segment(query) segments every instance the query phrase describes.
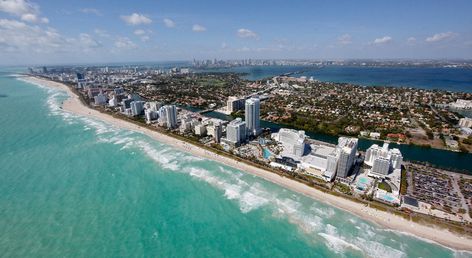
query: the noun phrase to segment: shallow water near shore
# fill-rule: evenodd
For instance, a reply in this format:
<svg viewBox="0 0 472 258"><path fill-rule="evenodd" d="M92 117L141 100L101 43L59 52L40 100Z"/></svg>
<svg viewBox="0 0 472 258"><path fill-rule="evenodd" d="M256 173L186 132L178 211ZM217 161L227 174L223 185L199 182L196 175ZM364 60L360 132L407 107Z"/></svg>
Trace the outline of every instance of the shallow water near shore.
<svg viewBox="0 0 472 258"><path fill-rule="evenodd" d="M0 117L0 208L0 249L5 257L36 257L53 256L82 257L151 256L167 257L171 256L240 257L285 257L289 256L316 257L470 257L470 253L458 252L402 234L379 228L348 213L313 200L243 172L178 151L138 133L122 130L96 120L72 115L61 110L59 105L66 97L65 93L32 85L12 78L0 77L0 92L8 96L0 99L3 113Z"/></svg>

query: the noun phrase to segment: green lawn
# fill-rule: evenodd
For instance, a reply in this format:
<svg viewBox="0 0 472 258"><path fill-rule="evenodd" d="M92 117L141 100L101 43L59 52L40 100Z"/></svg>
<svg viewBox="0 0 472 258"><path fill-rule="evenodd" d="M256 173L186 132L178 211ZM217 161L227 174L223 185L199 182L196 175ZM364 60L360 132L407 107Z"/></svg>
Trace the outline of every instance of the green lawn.
<svg viewBox="0 0 472 258"><path fill-rule="evenodd" d="M386 191L390 193L392 192L392 190L390 186L386 183L384 182L382 182L378 184L378 188Z"/></svg>

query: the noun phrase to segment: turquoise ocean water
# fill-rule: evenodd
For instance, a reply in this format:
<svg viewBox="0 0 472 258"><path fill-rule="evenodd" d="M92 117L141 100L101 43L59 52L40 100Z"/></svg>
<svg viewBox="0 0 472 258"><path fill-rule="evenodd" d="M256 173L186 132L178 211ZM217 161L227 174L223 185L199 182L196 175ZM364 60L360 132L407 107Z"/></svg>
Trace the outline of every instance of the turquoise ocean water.
<svg viewBox="0 0 472 258"><path fill-rule="evenodd" d="M383 229L348 213L310 199L240 171L178 151L138 133L118 129L102 122L69 114L58 108L66 97L65 93L36 86L2 75L0 79L0 195L0 257L271 257L470 257L470 253L458 252L403 234Z"/></svg>

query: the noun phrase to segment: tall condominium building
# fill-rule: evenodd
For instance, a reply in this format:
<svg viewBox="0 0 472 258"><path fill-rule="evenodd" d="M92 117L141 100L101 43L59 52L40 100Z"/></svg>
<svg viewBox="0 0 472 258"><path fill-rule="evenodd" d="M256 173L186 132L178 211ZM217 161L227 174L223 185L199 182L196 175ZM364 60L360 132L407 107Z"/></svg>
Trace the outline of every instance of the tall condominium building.
<svg viewBox="0 0 472 258"><path fill-rule="evenodd" d="M340 177L345 178L349 176L349 173L354 163L357 150L358 143L358 139L354 138L340 137L338 141L338 147L340 150L337 168L336 175Z"/></svg>
<svg viewBox="0 0 472 258"><path fill-rule="evenodd" d="M366 151L366 155L364 163L367 165L372 167L371 172L375 174L385 176L383 175L388 175L391 169L400 169L403 161L402 155L399 149L395 148L393 149L389 149L388 143L384 143L382 147L376 144L374 144ZM385 164L389 164L386 166L387 170L385 170Z"/></svg>
<svg viewBox="0 0 472 258"><path fill-rule="evenodd" d="M154 101L150 101L152 102L147 102L148 107L150 110L158 112L159 108L163 106L162 105L160 102Z"/></svg>
<svg viewBox="0 0 472 258"><path fill-rule="evenodd" d="M126 108L130 108L130 103L134 100L130 99L126 98L127 99L123 99L121 102L122 106L126 109Z"/></svg>
<svg viewBox="0 0 472 258"><path fill-rule="evenodd" d="M159 115L158 117L158 112L151 109L145 109L144 111L146 122L147 123L149 124L158 119Z"/></svg>
<svg viewBox="0 0 472 258"><path fill-rule="evenodd" d="M229 96L227 102L227 109L228 113L231 113L243 109L245 105L245 100L244 98L240 98L233 96Z"/></svg>
<svg viewBox="0 0 472 258"><path fill-rule="evenodd" d="M227 125L226 130L227 135L226 138L229 142L237 146L241 144L241 142L244 142L246 138L247 133L246 132L246 123L240 118L236 118L236 119L232 121Z"/></svg>
<svg viewBox="0 0 472 258"><path fill-rule="evenodd" d="M336 174L339 157L339 149L335 149L335 151L334 151L327 156L327 165L326 170L323 174L323 178L324 177L326 181L331 181L335 178Z"/></svg>
<svg viewBox="0 0 472 258"><path fill-rule="evenodd" d="M86 84L86 80L84 74L80 73L75 74L77 75L77 88L81 89L84 88L85 88Z"/></svg>
<svg viewBox="0 0 472 258"><path fill-rule="evenodd" d="M251 98L245 101L245 119L247 130L248 135L255 136L257 136L260 132L261 131L260 126L260 100L257 98Z"/></svg>
<svg viewBox="0 0 472 258"><path fill-rule="evenodd" d="M390 170L390 159L386 157L381 156L381 157L376 158L374 162L373 161L372 171L371 169L372 173L373 173L381 175L388 175L388 174Z"/></svg>
<svg viewBox="0 0 472 258"><path fill-rule="evenodd" d="M180 127L179 129L181 133L183 133L190 132L192 129L192 119L189 117L183 117L181 120Z"/></svg>
<svg viewBox="0 0 472 258"><path fill-rule="evenodd" d="M130 103L131 113L133 116L137 116L141 115L144 110L144 106L145 102L143 101L133 101Z"/></svg>
<svg viewBox="0 0 472 258"><path fill-rule="evenodd" d="M390 151L391 158L390 156L391 165L393 169L401 169L402 161L403 163L403 158L401 153L399 149L395 148Z"/></svg>
<svg viewBox="0 0 472 258"><path fill-rule="evenodd" d="M170 129L176 128L177 124L177 111L175 105L164 105L166 106L162 106L159 110L159 124L165 126Z"/></svg>
<svg viewBox="0 0 472 258"><path fill-rule="evenodd" d="M207 129L205 125L200 123L199 123L194 126L194 133L197 135L202 136L206 135L207 131Z"/></svg>
<svg viewBox="0 0 472 258"><path fill-rule="evenodd" d="M381 156L387 156L389 151L388 144L389 143L384 143L382 147L376 144L374 144L369 148L367 149L365 157L364 163L369 166L373 166L375 159Z"/></svg>
<svg viewBox="0 0 472 258"><path fill-rule="evenodd" d="M214 126L214 140L216 143L220 143L220 142L222 135L222 126L220 122L215 122L213 126Z"/></svg>

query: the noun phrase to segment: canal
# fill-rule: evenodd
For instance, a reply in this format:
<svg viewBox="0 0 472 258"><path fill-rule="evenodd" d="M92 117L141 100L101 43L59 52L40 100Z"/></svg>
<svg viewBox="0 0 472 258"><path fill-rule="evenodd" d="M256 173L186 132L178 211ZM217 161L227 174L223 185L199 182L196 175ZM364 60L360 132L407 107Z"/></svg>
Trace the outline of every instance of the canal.
<svg viewBox="0 0 472 258"><path fill-rule="evenodd" d="M398 148L401 152L405 161L417 161L426 162L438 167L451 170L465 174L472 175L472 153L467 153L455 152L444 150L429 148L413 145L390 143L390 148ZM313 139L334 144L337 144L338 137L330 135L306 131L306 135ZM382 146L383 142L374 140L360 138L358 149L365 152L372 144L378 144ZM277 132L281 127L289 128L291 127L275 123L261 120L261 127L268 128L273 132ZM229 116L218 112L211 112L205 113L205 116L216 118L229 121L233 119ZM185 107L185 109L196 112L201 110L193 107Z"/></svg>

